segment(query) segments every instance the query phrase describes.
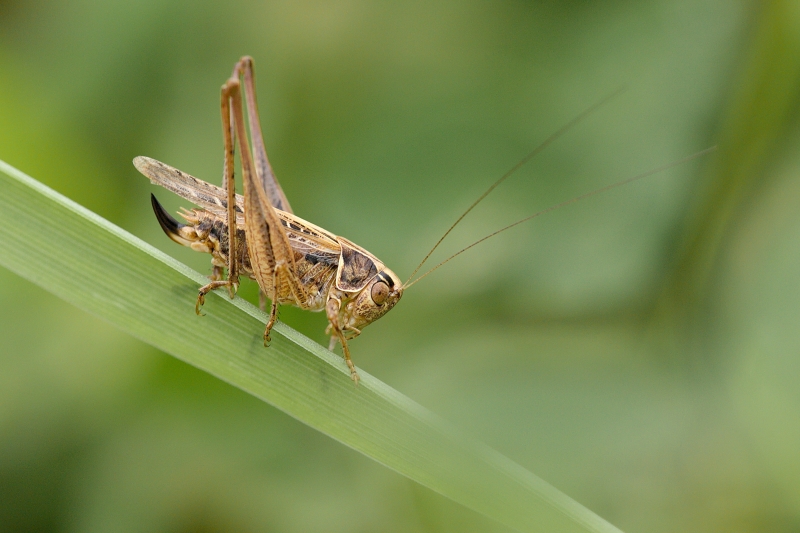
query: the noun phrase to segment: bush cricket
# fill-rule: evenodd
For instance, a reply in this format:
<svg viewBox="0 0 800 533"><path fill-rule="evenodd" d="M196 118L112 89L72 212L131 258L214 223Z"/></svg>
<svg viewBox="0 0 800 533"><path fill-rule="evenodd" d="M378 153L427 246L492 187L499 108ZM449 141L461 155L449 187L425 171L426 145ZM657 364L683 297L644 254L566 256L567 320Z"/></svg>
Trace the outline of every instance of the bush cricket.
<svg viewBox="0 0 800 533"><path fill-rule="evenodd" d="M212 269L209 283L199 289L195 310L199 315L207 293L226 286L232 299L238 288L240 274L258 282L261 307L265 310L265 297L272 301L264 334L264 345L268 346L271 330L277 319L278 305L289 304L311 311L325 311L329 323L326 332L330 337L330 351L339 342L352 379L357 385L359 377L351 358L348 342L358 336L364 328L394 307L406 289L453 258L489 238L533 218L568 204L661 171L708 153L713 147L647 172L577 197L529 216L494 232L456 253L415 279L417 272L455 226L498 185L570 128L616 95L618 91L587 109L547 139L488 188L446 231L405 283L371 253L343 237L337 236L295 215L268 161L257 111L253 63L251 57L242 57L221 90L221 110L224 144L224 168L221 188L142 155L134 159L134 166L152 181L200 207L179 213L188 223L180 223L170 216L152 194L152 206L162 229L170 239L193 250L212 254ZM239 146L243 183L243 195L235 194L234 159L237 142ZM248 129L245 125L242 92L246 101Z"/></svg>

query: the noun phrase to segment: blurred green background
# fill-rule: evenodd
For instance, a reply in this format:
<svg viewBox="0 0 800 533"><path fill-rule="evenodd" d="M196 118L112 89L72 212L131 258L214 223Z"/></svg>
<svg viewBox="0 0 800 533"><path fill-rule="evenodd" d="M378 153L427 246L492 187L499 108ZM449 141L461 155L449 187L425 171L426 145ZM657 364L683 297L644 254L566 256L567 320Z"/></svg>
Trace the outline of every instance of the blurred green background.
<svg viewBox="0 0 800 533"><path fill-rule="evenodd" d="M0 158L190 265L208 273L208 257L176 246L162 234L149 207L151 190L172 210L186 203L152 187L130 164L136 154L154 157L209 181L219 182L222 160L219 89L239 55L255 56L261 118L271 162L298 215L365 246L404 279L444 230L490 183L578 113L623 85L627 89L506 182L465 220L434 260L534 211L719 143L715 154L539 218L481 245L410 289L399 306L351 345L357 364L550 482L625 531L787 532L800 530L800 126L800 8L797 3L717 0L481 2L130 2L0 1ZM6 270L0 270L0 531L504 531L508 530L407 480L245 394L80 312ZM325 316L285 308L281 319L324 344ZM248 283L241 292L253 300L256 288Z"/></svg>

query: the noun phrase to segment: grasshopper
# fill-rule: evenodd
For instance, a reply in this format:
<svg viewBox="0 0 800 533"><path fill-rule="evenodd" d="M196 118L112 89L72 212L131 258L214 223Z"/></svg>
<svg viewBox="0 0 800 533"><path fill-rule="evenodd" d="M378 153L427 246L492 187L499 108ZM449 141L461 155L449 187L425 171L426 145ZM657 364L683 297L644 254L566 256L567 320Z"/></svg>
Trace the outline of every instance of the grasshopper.
<svg viewBox="0 0 800 533"><path fill-rule="evenodd" d="M135 167L153 182L198 205L200 209L184 210L181 214L188 224L180 224L168 214L152 195L151 200L156 216L164 232L175 242L212 255L213 270L210 283L200 288L195 308L199 315L207 292L226 286L232 299L238 288L240 274L258 282L263 309L264 297L271 299L270 315L263 334L265 346L269 343L271 330L277 319L278 305L289 304L311 311L325 311L329 322L326 332L331 335L330 350L339 342L352 378L357 384L359 377L350 355L348 341L358 336L362 329L388 312L401 298L404 288L401 280L374 255L343 237L337 236L295 215L268 161L257 112L253 60L245 56L235 66L232 77L221 87L221 103L224 143L224 167L222 187L217 187L155 160L141 156L134 159ZM233 170L235 147L238 140L244 186L242 195L235 194ZM252 153L248 144L244 116L242 91L246 100ZM227 278L223 279L224 268L229 272Z"/></svg>
<svg viewBox="0 0 800 533"><path fill-rule="evenodd" d="M170 216L152 194L151 203L159 224L168 237L177 243L212 256L211 282L199 288L195 311L199 315L207 293L225 286L233 299L239 285L239 276L244 275L258 282L260 306L265 310L265 297L272 302L263 336L265 347L270 343L270 332L276 321L279 305L290 304L306 310L326 312L331 351L339 342L352 379L357 384L359 379L347 342L361 334L362 329L385 314L397 304L406 289L461 253L505 230L565 205L661 171L709 152L713 147L661 167L577 197L515 222L471 244L412 281L417 272L457 224L498 185L570 128L620 92L612 94L586 110L547 139L499 179L465 211L438 241L405 283L373 254L343 237L335 235L295 215L268 161L257 111L253 59L245 56L235 65L232 75L222 87L220 106L223 125L224 163L222 186L218 187L151 158L140 156L134 159L134 166L153 183L161 186L200 207L179 213L188 223L182 224ZM239 147L243 179L243 195L235 194L234 159L237 142ZM242 92L247 104L248 126L245 126ZM252 149L247 142L248 127Z"/></svg>

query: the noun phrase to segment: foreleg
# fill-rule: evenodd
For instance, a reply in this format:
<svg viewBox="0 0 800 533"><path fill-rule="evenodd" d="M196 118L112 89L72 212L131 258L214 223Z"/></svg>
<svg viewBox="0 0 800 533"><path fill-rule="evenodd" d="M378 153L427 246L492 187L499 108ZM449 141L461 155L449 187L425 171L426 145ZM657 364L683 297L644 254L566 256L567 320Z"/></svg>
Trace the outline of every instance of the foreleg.
<svg viewBox="0 0 800 533"><path fill-rule="evenodd" d="M360 379L350 355L348 344L343 332L339 324L339 314L341 306L341 301L337 298L331 297L327 300L326 307L326 312L330 327L338 340L342 346L344 358L347 365L350 370L351 378L357 385ZM335 343L332 336L332 344L336 344Z"/></svg>

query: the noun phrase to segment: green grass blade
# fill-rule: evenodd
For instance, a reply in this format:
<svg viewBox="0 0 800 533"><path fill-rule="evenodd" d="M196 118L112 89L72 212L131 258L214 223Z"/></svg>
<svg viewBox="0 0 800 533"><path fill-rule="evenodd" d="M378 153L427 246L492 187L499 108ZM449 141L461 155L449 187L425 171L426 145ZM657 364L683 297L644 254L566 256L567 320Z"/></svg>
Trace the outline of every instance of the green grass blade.
<svg viewBox="0 0 800 533"><path fill-rule="evenodd" d="M386 466L468 507L520 531L613 532L616 528L499 453L467 437L419 405L361 370L361 386L354 387L342 359L280 323L274 328L272 347L264 349L261 338L266 315L245 301L217 295L208 297L203 318L194 315L195 292L205 278L140 240L0 161L0 224L7 238L0 256L0 264L89 313L97 315L134 336L253 395Z"/></svg>

